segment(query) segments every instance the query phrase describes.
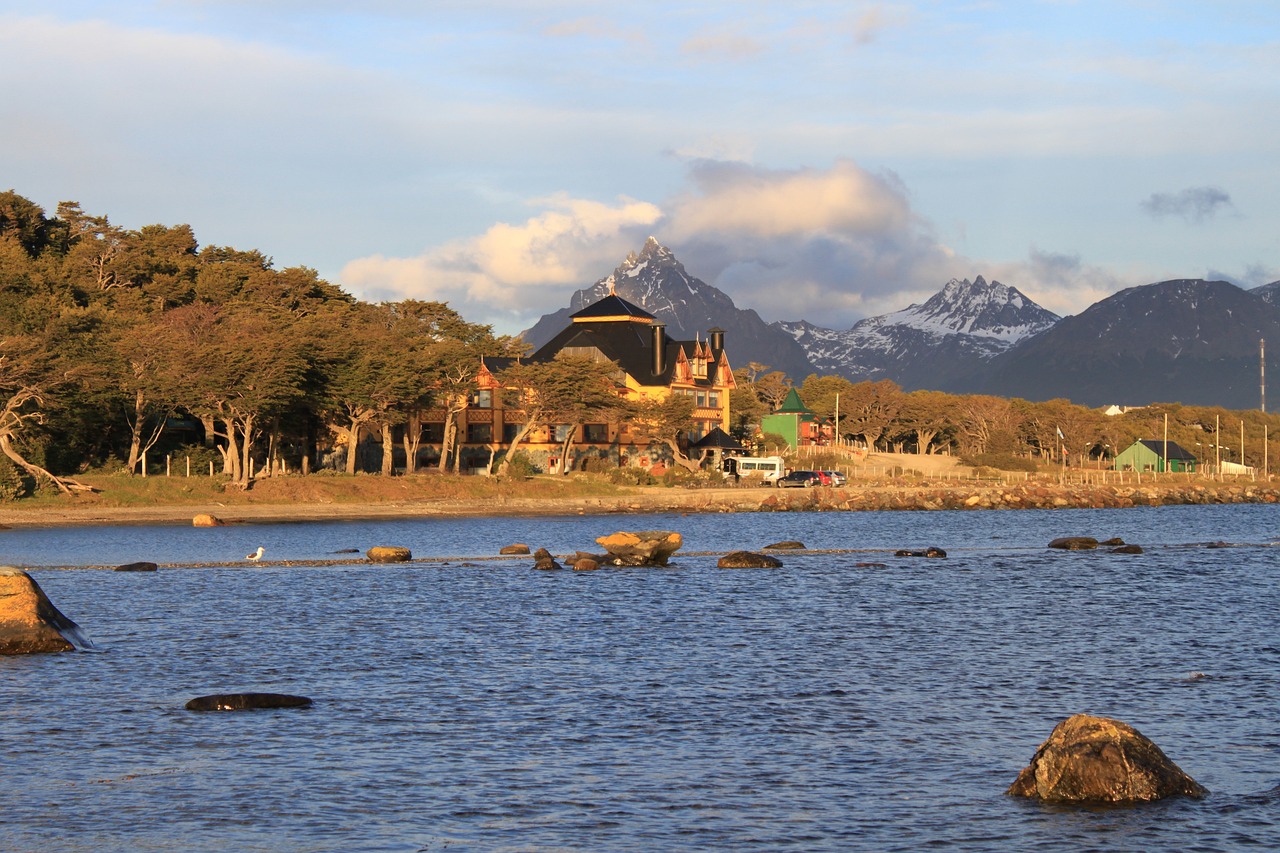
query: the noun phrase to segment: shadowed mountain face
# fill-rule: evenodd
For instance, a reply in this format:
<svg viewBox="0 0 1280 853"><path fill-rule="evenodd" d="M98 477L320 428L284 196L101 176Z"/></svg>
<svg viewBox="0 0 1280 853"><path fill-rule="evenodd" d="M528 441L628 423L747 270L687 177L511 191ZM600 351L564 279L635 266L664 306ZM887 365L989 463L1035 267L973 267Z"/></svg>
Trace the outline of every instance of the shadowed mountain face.
<svg viewBox="0 0 1280 853"><path fill-rule="evenodd" d="M865 319L846 331L826 329L804 322L774 324L788 331L806 350L810 359L821 373L842 375L853 381L891 379L909 390L923 388L961 392L980 383L988 361L1026 338L1051 327L1060 318L1035 303L1016 289L996 282L987 283L980 275L975 281L953 279L927 301L890 314Z"/></svg>
<svg viewBox="0 0 1280 853"><path fill-rule="evenodd" d="M1138 405L1159 401L1244 409L1259 406L1260 380L1259 340L1280 341L1280 309L1255 291L1245 291L1229 282L1192 279L1167 281L1123 290L993 359L983 389L988 393L1037 400L1065 397L1077 403L1094 406L1116 403Z"/></svg>
<svg viewBox="0 0 1280 853"><path fill-rule="evenodd" d="M570 315L608 295L612 286L623 299L639 306L666 324L668 334L675 339L691 340L715 326L725 330L725 348L733 367L741 367L754 360L785 372L798 382L814 371L802 346L785 332L764 322L754 310L740 310L724 292L688 274L672 253L650 237L639 254L631 253L615 271L588 288L575 292L568 307L544 316L520 336L537 350L570 323Z"/></svg>

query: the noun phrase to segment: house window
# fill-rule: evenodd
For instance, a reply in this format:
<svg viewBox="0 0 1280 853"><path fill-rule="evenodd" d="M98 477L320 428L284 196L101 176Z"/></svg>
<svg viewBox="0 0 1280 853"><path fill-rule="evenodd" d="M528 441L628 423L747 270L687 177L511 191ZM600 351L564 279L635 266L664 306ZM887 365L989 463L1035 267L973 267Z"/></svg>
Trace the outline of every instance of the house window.
<svg viewBox="0 0 1280 853"><path fill-rule="evenodd" d="M584 443L604 444L609 442L608 424L586 424L584 427Z"/></svg>
<svg viewBox="0 0 1280 853"><path fill-rule="evenodd" d="M516 436L523 427L523 424L517 423L505 423L503 427L503 442L508 444L515 440Z"/></svg>
<svg viewBox="0 0 1280 853"><path fill-rule="evenodd" d="M423 424L422 430L422 441L426 443L439 443L443 442L444 428L443 422L430 422Z"/></svg>
<svg viewBox="0 0 1280 853"><path fill-rule="evenodd" d="M719 391L709 391L707 395L707 405L712 408L719 408L720 405L719 400Z"/></svg>
<svg viewBox="0 0 1280 853"><path fill-rule="evenodd" d="M471 396L471 406L478 408L492 408L493 404L492 394L492 390L486 389L475 391Z"/></svg>
<svg viewBox="0 0 1280 853"><path fill-rule="evenodd" d="M470 423L467 425L466 438L466 443L490 443L492 439L492 423Z"/></svg>
<svg viewBox="0 0 1280 853"><path fill-rule="evenodd" d="M705 391L700 390L696 392L696 405L699 407L706 407L707 403L707 396Z"/></svg>
<svg viewBox="0 0 1280 853"><path fill-rule="evenodd" d="M557 442L564 442L569 436L570 432L574 427L570 425L555 425L553 428L553 439Z"/></svg>

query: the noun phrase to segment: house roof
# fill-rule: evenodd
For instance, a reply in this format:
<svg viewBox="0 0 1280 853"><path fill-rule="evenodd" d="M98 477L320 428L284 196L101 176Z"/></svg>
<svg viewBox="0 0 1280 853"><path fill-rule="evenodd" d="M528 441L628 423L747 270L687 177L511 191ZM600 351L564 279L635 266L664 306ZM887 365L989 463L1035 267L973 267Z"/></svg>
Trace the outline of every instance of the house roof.
<svg viewBox="0 0 1280 853"><path fill-rule="evenodd" d="M571 320L575 323L612 320L614 321L625 320L644 323L650 323L656 318L638 306L612 293L607 296L570 315Z"/></svg>
<svg viewBox="0 0 1280 853"><path fill-rule="evenodd" d="M788 392L780 407L773 414L814 414L812 410L808 409L801 400L796 389L791 387Z"/></svg>
<svg viewBox="0 0 1280 853"><path fill-rule="evenodd" d="M529 361L548 361L566 349L596 349L607 359L618 364L620 368L641 385L669 385L673 380L681 349L687 359L691 359L697 345L695 341L677 341L662 333L662 345L665 349L663 363L665 368L660 375L653 372L653 348L654 326L649 324L616 322L610 319L600 320L576 320L564 329L529 357ZM689 384L697 386L732 385L731 376L718 377L721 362L717 359L708 361L706 378L695 378Z"/></svg>
<svg viewBox="0 0 1280 853"><path fill-rule="evenodd" d="M1167 442L1168 452L1167 460L1184 460L1195 461L1196 457L1192 454L1174 442ZM1166 443L1162 440L1139 440L1137 443L1142 445L1153 452L1159 457L1163 456Z"/></svg>
<svg viewBox="0 0 1280 853"><path fill-rule="evenodd" d="M744 446L718 426L711 430L700 440L692 444L692 447L700 449L711 448L744 450Z"/></svg>

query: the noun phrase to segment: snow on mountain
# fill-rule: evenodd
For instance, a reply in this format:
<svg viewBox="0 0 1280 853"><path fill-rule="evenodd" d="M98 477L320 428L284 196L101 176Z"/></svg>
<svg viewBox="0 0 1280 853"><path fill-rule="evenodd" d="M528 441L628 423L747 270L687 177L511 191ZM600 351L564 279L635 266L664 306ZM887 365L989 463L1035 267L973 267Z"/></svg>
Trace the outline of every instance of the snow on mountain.
<svg viewBox="0 0 1280 853"><path fill-rule="evenodd" d="M982 364L1018 342L1052 327L1060 318L1039 306L1015 288L977 276L975 281L953 279L927 301L892 313L863 320L847 331L825 329L804 321L776 324L802 345L818 372L841 374L853 380L890 378L909 389L915 387L945 388L976 372Z"/></svg>

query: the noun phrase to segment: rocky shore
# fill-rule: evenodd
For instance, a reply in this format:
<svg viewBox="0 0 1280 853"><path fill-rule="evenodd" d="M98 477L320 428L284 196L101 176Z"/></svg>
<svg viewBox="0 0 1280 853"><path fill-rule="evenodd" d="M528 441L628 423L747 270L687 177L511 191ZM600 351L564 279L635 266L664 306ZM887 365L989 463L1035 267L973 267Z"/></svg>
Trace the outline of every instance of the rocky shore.
<svg viewBox="0 0 1280 853"><path fill-rule="evenodd" d="M1131 485L1065 485L1042 482L1006 484L965 481L937 481L917 485L880 482L869 484L856 482L846 487L778 490L770 488L634 488L609 495L512 498L501 501L457 499L378 501L342 504L299 501L284 503L223 503L213 506L179 504L124 507L62 505L27 508L17 505L0 505L0 528L119 524L191 524L194 515L210 513L230 524L248 523L454 516L562 515L617 513L679 513L979 510L1105 508L1198 504L1280 503L1280 484L1265 482L1227 483L1201 482Z"/></svg>

